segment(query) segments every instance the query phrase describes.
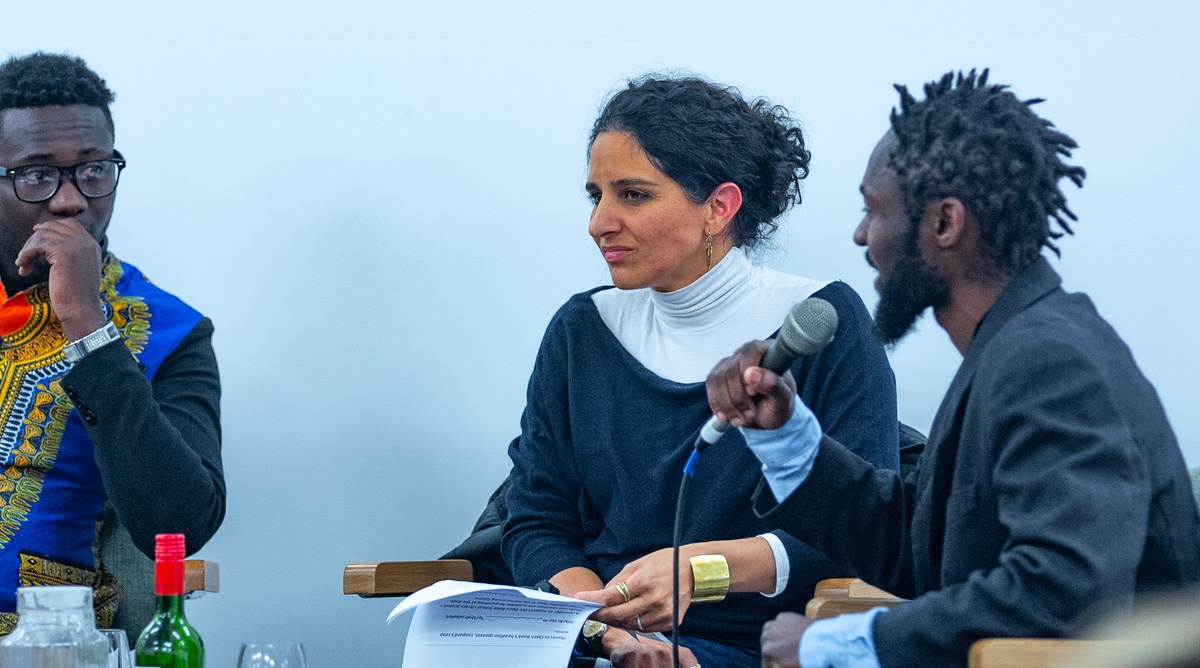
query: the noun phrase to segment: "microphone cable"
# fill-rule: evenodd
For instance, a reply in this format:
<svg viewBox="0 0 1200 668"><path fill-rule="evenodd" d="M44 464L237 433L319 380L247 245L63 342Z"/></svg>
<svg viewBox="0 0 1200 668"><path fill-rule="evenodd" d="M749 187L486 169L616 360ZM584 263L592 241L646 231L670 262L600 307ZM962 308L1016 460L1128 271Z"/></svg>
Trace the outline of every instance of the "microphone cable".
<svg viewBox="0 0 1200 668"><path fill-rule="evenodd" d="M813 354L832 341L838 326L837 312L830 302L811 296L791 308L784 323L761 358L759 365L778 374L786 373L798 356ZM680 592L679 559L683 518L688 486L701 453L709 446L718 442L730 425L713 416L698 433L693 450L684 467L677 500L672 546L673 572L672 628L671 641L674 668L681 668L679 658L679 596Z"/></svg>
<svg viewBox="0 0 1200 668"><path fill-rule="evenodd" d="M680 589L679 566L682 526L689 482L694 474L695 468L701 453L709 444L702 436L698 434L693 450L684 466L680 483L674 522L672 553L673 566L672 611L672 629L671 638L673 662L674 668L681 668L679 656L679 603Z"/></svg>

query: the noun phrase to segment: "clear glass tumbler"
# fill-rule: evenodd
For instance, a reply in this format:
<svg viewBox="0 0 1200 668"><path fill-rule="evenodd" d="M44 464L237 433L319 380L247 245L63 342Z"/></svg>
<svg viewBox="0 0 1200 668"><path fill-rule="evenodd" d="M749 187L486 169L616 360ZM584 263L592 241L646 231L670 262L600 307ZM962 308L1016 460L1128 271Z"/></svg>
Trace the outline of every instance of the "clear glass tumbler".
<svg viewBox="0 0 1200 668"><path fill-rule="evenodd" d="M109 643L108 668L131 668L133 664L133 657L129 648L127 636L123 629L98 629Z"/></svg>
<svg viewBox="0 0 1200 668"><path fill-rule="evenodd" d="M109 641L96 630L91 589L87 587L67 586L20 587L17 592L17 610L19 617L16 629L0 643L0 664L5 668L108 668Z"/></svg>
<svg viewBox="0 0 1200 668"><path fill-rule="evenodd" d="M302 644L297 642L268 642L266 643L247 643L242 645L239 655L238 668L306 668L306 657Z"/></svg>

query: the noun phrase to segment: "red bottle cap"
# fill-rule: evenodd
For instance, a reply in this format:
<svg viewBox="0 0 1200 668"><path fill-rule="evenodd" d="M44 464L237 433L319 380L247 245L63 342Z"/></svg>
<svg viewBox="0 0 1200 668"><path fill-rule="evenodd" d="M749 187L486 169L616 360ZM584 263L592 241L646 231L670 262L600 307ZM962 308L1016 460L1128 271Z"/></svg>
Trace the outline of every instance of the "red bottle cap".
<svg viewBox="0 0 1200 668"><path fill-rule="evenodd" d="M155 549L156 564L155 571L155 594L161 596L175 596L184 594L184 575L185 539L183 534L157 534Z"/></svg>
<svg viewBox="0 0 1200 668"><path fill-rule="evenodd" d="M155 556L156 560L183 560L186 555L184 534L156 534Z"/></svg>

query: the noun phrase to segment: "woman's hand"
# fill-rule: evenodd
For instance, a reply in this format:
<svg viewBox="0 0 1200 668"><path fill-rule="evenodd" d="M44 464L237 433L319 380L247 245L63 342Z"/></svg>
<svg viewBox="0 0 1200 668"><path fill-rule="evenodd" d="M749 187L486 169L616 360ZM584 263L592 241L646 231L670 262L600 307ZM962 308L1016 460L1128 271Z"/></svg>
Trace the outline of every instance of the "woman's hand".
<svg viewBox="0 0 1200 668"><path fill-rule="evenodd" d="M600 590L579 592L575 598L603 604L605 607L592 614L592 618L611 625L633 630L652 631L670 631L672 622L672 548L664 548L630 563ZM690 604L693 587L693 577L689 560L690 552L681 550L679 576L680 600L679 609L681 623ZM623 583L628 600L623 595L618 583Z"/></svg>
<svg viewBox="0 0 1200 668"><path fill-rule="evenodd" d="M588 591L583 587L574 588L575 597L607 606L592 614L593 619L626 629L669 632L672 621L672 549L664 548L631 562L601 589ZM680 622L691 604L694 588L693 573L689 558L700 555L720 555L726 558L729 570L729 592L774 592L777 584L775 558L770 544L760 536L741 539L686 544L680 548ZM622 593L618 583L623 584L628 600Z"/></svg>
<svg viewBox="0 0 1200 668"><path fill-rule="evenodd" d="M636 637L619 629L611 629L602 637L602 646L610 661L618 668L672 668L674 664L671 644L644 637ZM700 665L693 653L681 645L679 649L680 664L681 668L692 668Z"/></svg>

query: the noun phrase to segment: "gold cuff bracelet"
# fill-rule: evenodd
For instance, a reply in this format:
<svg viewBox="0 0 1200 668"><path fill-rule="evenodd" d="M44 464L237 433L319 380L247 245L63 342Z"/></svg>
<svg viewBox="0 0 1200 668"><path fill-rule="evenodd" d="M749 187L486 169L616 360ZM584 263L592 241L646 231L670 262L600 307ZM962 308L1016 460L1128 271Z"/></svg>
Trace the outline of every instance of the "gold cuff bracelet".
<svg viewBox="0 0 1200 668"><path fill-rule="evenodd" d="M693 575L693 583L692 603L718 602L724 599L729 590L730 578L728 563L725 556L717 554L693 556L689 559Z"/></svg>

